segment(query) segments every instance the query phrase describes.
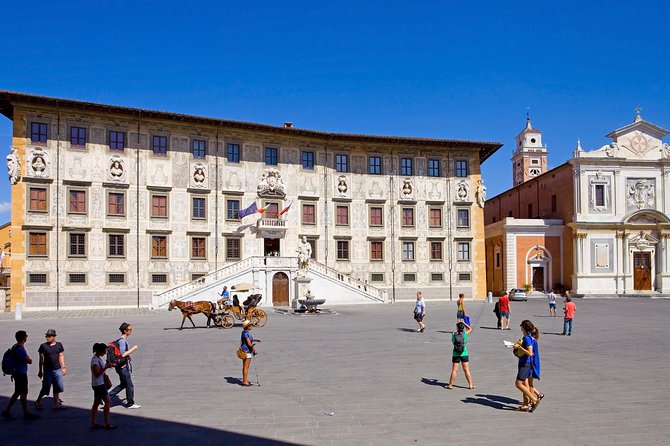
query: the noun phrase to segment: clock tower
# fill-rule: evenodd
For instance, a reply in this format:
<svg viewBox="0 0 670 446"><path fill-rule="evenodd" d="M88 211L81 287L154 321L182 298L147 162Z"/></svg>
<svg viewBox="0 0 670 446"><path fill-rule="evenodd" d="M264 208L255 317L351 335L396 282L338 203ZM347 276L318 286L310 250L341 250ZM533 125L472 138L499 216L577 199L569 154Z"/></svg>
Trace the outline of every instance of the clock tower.
<svg viewBox="0 0 670 446"><path fill-rule="evenodd" d="M513 185L516 186L525 182L547 171L547 150L546 146L542 144L542 132L532 127L531 121L528 115L525 129L515 137L515 150L511 160L513 164Z"/></svg>

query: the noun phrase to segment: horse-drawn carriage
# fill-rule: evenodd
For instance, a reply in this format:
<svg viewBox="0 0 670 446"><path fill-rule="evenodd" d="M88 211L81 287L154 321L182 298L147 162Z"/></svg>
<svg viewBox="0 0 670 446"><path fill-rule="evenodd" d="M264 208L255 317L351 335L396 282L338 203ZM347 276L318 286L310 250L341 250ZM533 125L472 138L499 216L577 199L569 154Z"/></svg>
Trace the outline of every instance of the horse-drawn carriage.
<svg viewBox="0 0 670 446"><path fill-rule="evenodd" d="M262 299L262 294L251 294L241 305L235 301L230 304L227 299L219 299L216 303L209 301L185 302L174 300L170 301L168 311L178 307L182 314L181 330L186 319L190 321L195 329L195 325L190 316L201 313L207 317L207 326L209 329L211 320L217 326L228 329L233 327L236 319L241 321L250 320L253 325L257 327L263 327L267 321L267 313L263 310L257 307ZM246 292L250 291L253 287L246 284L240 284L232 287L233 291Z"/></svg>

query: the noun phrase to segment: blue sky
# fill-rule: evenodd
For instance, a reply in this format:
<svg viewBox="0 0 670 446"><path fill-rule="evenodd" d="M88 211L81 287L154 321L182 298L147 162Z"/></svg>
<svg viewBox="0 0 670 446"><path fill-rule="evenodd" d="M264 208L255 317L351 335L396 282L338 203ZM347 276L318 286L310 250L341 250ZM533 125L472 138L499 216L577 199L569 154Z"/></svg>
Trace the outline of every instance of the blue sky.
<svg viewBox="0 0 670 446"><path fill-rule="evenodd" d="M590 1L533 2L527 1L428 2L350 1L326 2L132 1L101 2L79 1L59 2L6 0L0 12L3 34L0 68L0 89L278 125L291 120L297 127L329 131L499 141L506 145L484 164L483 174L491 197L510 187L513 138L523 127L528 106L535 126L543 130L551 168L567 160L579 137L585 150L606 144L605 134L632 121L636 104L643 106L643 118L670 129L670 38L667 29L670 17L670 2ZM9 221L9 183L5 175L0 181L0 222ZM0 148L7 155L11 141L10 121L0 117Z"/></svg>

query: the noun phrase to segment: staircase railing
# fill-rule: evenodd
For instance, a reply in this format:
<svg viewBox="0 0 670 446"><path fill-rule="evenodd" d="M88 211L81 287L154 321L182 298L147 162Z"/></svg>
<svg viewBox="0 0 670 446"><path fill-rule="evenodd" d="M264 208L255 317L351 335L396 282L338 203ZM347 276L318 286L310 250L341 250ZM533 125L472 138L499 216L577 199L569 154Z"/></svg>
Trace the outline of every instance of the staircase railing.
<svg viewBox="0 0 670 446"><path fill-rule="evenodd" d="M337 270L315 261L312 258L309 263L309 270L325 275L335 280L339 281L364 293L370 298L382 302L386 302L386 292L367 283L342 273Z"/></svg>

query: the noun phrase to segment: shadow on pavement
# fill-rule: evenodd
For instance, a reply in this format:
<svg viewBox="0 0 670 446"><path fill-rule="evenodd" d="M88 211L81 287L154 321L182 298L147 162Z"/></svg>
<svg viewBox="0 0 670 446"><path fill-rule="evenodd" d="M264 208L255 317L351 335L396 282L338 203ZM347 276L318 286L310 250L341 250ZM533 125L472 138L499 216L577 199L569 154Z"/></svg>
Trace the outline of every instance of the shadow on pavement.
<svg viewBox="0 0 670 446"><path fill-rule="evenodd" d="M426 378L421 378L421 382L425 384L442 387L447 387L445 386L449 383L440 381L438 379Z"/></svg>
<svg viewBox="0 0 670 446"><path fill-rule="evenodd" d="M541 332L541 334L546 335L554 335L563 336L562 332Z"/></svg>
<svg viewBox="0 0 670 446"><path fill-rule="evenodd" d="M494 330L498 330L503 331L500 328L484 326L480 326L479 328L481 329Z"/></svg>
<svg viewBox="0 0 670 446"><path fill-rule="evenodd" d="M443 330L437 330L439 331L435 331L439 333L451 334L455 333L453 331Z"/></svg>
<svg viewBox="0 0 670 446"><path fill-rule="evenodd" d="M236 384L241 386L243 381L242 380L241 378L228 376L226 377L224 377L224 378L228 384Z"/></svg>
<svg viewBox="0 0 670 446"><path fill-rule="evenodd" d="M518 401L505 397L494 395L487 395L477 394L476 397L467 397L461 401L465 403L477 404L489 407L500 410L516 410L516 407L509 404L518 404Z"/></svg>
<svg viewBox="0 0 670 446"><path fill-rule="evenodd" d="M16 420L0 419L0 439L3 446L30 446L37 445L64 446L98 444L113 444L150 446L155 445L219 445L223 444L238 445L280 446L292 444L286 442L233 432L225 430L223 422L220 429L189 424L168 420L152 419L139 416L139 411L135 412L136 416L129 416L112 409L111 422L118 427L114 430L93 430L89 428L90 418L90 408L85 409L68 406L66 410L55 411L47 407L40 414L40 419L32 421L23 421L20 401L13 406L11 413ZM4 408L8 400L7 396L0 396L0 407ZM102 412L98 411L98 423L102 423ZM29 409L34 410L33 400L29 400ZM93 396L91 391L91 403Z"/></svg>
<svg viewBox="0 0 670 446"><path fill-rule="evenodd" d="M397 328L398 331L407 332L418 332L414 329L406 328Z"/></svg>

